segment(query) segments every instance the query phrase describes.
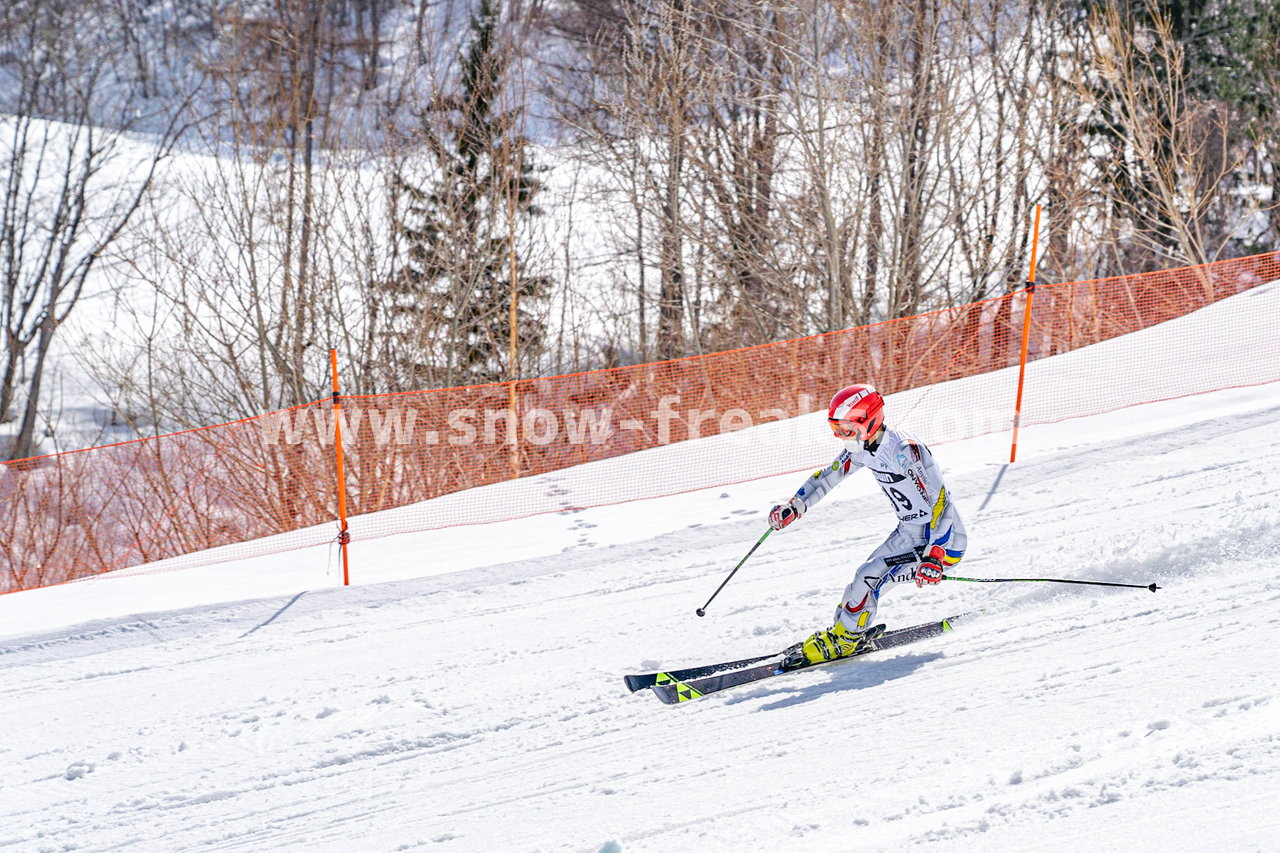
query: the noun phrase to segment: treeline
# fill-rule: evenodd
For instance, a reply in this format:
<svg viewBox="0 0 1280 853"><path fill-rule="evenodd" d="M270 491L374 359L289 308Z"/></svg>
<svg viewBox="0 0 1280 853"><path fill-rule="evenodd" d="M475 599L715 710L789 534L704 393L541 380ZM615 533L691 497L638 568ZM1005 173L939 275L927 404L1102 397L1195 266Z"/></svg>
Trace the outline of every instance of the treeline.
<svg viewBox="0 0 1280 853"><path fill-rule="evenodd" d="M525 378L720 350L889 319L1005 293L1026 279L1030 208L1045 204L1040 279L1075 280L1204 262L1280 248L1274 205L1280 194L1280 9L1269 0L1009 0L796 0L532 0L11 0L0 9L0 281L3 286L0 409L13 459L35 454L59 411L48 381L54 352L74 354L120 422L139 433L212 423L300 404L326 396L328 346L340 350L345 393L378 393Z"/></svg>

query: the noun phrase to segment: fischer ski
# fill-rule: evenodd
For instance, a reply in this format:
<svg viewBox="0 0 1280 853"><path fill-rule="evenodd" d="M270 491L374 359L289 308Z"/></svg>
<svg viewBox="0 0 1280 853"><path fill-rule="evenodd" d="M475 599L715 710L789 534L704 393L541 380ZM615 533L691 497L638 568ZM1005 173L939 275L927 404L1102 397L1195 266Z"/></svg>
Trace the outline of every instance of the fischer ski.
<svg viewBox="0 0 1280 853"><path fill-rule="evenodd" d="M625 675L624 680L631 693L659 683L668 683L672 681L685 681L701 678L721 672L745 667L749 665L782 657L786 652L780 652L737 660L682 669L642 674Z"/></svg>
<svg viewBox="0 0 1280 853"><path fill-rule="evenodd" d="M761 658L752 658L701 667L626 677L627 685L634 691L648 685L664 704L677 704L725 689L800 670L850 659L877 651L895 647L942 635L951 631L954 625L974 614L961 614L946 619L882 633L861 650L849 656L815 664L804 661L796 662L788 657L797 647Z"/></svg>

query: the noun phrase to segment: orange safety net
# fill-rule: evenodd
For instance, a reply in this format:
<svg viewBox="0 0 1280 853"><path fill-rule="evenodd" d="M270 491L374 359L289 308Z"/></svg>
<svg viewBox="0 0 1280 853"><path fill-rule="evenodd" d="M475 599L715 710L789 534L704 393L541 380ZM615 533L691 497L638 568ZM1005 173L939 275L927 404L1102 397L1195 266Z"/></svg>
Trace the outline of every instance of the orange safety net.
<svg viewBox="0 0 1280 853"><path fill-rule="evenodd" d="M1021 292L955 308L816 336L678 360L507 383L389 395L343 397L341 410L348 510L353 540L464 523L489 522L689 491L812 467L831 454L829 436L813 432L827 444L771 440L772 433L715 451L694 443L657 457L636 452L777 421L824 409L831 392L853 382L869 382L894 399L890 417L928 441L955 440L1010 428L1026 296ZM14 462L0 467L0 590L28 589L182 555L187 565L289 550L332 541L337 503L332 402L327 400L238 422L104 447ZM1029 361L1066 353L1161 324L1280 277L1280 252L1201 266L1084 282L1036 286L1032 302ZM1189 326L1179 339L1214 363L1195 377L1126 374L1123 350L1108 381L1085 375L1069 389L1028 375L1022 425L1050 422L1201 391L1280 380L1280 358L1236 359L1230 341L1211 341ZM632 453L627 478L594 478L578 465ZM976 386L947 381L1002 371L1010 375Z"/></svg>

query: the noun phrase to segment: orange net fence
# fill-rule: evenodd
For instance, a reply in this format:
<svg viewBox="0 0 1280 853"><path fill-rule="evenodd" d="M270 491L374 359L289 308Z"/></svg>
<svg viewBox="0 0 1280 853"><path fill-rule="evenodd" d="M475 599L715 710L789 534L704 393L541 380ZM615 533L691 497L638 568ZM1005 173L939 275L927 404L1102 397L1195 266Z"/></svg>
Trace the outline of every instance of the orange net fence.
<svg viewBox="0 0 1280 853"><path fill-rule="evenodd" d="M894 420L929 441L955 440L1011 428L1026 295L1022 292L924 315L744 349L670 361L501 384L341 399L346 495L353 539L506 519L671 494L808 468L831 454L829 435L825 444L771 440L770 426L713 449L695 442L657 455L636 452L770 423L780 430L789 418L823 409L831 392L853 382L870 382L889 395ZM332 403L327 400L230 424L0 465L0 590L27 589L173 557L191 565L324 544L336 535L337 497ZM1032 304L1028 360L1078 351L1089 345L1117 346L1106 376L1083 376L1066 386L1029 368L1022 424L1044 423L1202 391L1280 380L1280 347L1267 336L1248 345L1270 349L1267 358L1237 358L1241 340L1216 340L1194 324L1169 328L1173 344L1203 351L1205 368L1192 377L1135 369L1121 336L1171 321L1280 277L1280 252L1195 267L1036 288ZM636 454L624 483L568 469L624 454Z"/></svg>

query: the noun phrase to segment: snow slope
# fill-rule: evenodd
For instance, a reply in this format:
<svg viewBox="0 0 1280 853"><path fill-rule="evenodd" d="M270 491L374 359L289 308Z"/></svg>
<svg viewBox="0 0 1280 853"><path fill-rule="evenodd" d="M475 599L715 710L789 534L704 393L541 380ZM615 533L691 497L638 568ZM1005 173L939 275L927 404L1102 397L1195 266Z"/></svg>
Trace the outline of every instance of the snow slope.
<svg viewBox="0 0 1280 853"><path fill-rule="evenodd" d="M896 626L981 607L987 614L948 637L670 707L622 687L623 673L767 652L826 625L853 568L883 537L893 521L870 477L845 485L792 529L768 539L700 620L693 613L763 530L764 510L799 485L794 475L612 507L386 538L353 546L358 586L339 589L332 554L318 549L179 571L144 571L0 597L0 682L8 724L0 732L0 850L544 850L619 851L662 850L1274 850L1280 833L1280 670L1271 651L1280 637L1280 383L1206 394L1023 430L1017 465L1007 466L1007 434L936 446L971 535L964 576L1050 576L1161 583L1160 593L1044 584L945 584L933 591L904 586L886 595L879 614ZM1146 353L1163 370L1188 357L1174 345ZM1088 368L1083 351L1071 354L1070 373ZM1050 381L1056 358L1039 363L1040 381Z"/></svg>

